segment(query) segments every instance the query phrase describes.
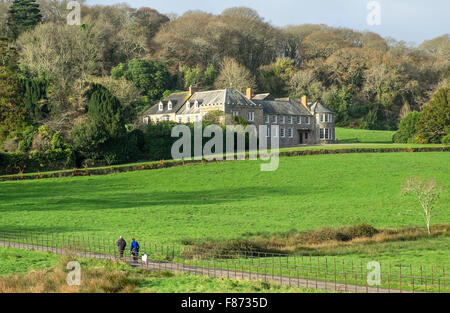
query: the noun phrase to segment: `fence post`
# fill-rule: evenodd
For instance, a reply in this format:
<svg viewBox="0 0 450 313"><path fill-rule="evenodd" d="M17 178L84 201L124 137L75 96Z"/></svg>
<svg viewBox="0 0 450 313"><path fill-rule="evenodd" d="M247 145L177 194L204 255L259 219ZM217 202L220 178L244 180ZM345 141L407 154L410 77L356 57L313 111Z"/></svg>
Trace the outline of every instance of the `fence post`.
<svg viewBox="0 0 450 313"><path fill-rule="evenodd" d="M334 258L334 277L335 291L337 291L337 271L336 262L336 258Z"/></svg>
<svg viewBox="0 0 450 313"><path fill-rule="evenodd" d="M390 261L389 263L389 268L388 283L388 292L391 293L391 278L392 272L391 265L392 265Z"/></svg>

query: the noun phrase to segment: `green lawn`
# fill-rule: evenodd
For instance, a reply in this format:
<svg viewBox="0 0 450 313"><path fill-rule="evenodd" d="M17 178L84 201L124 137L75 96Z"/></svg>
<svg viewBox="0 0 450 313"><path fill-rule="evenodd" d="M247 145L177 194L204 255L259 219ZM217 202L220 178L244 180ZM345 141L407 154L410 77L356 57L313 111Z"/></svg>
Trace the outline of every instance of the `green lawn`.
<svg viewBox="0 0 450 313"><path fill-rule="evenodd" d="M25 273L31 270L39 270L49 268L57 264L59 257L55 255L47 253L10 248L6 248L0 247L0 276L8 275L18 273Z"/></svg>
<svg viewBox="0 0 450 313"><path fill-rule="evenodd" d="M103 272L98 272L97 276L114 271L118 271L125 272L127 276L137 283L137 287L131 292L154 293L269 293L303 293L320 292L312 289L278 286L270 283L251 281L245 281L189 275L181 273L159 272L149 272L134 269L125 264L91 259L75 258L81 264L82 274L82 284L83 282L83 270L90 269L103 269ZM32 270L41 270L54 268L61 264L65 265L62 256L34 251L0 247L0 286L8 286L8 276L16 274L26 275L26 273ZM49 272L43 276L51 281L50 275L53 273ZM29 279L22 275L20 279ZM39 283L31 281L27 284ZM1 279L5 279L4 283Z"/></svg>
<svg viewBox="0 0 450 313"><path fill-rule="evenodd" d="M17 230L23 233L36 231L95 236L116 237L120 235L163 243L178 243L183 239L213 238L218 239L240 238L242 234L266 231L270 232L294 229L303 230L368 223L377 227L422 225L423 221L416 203L411 199L403 199L399 193L404 180L411 175L420 175L437 178L447 189L450 184L450 153L394 153L390 154L367 154L325 155L285 158L281 158L279 169L274 172L260 172L259 162L249 161L230 162L99 176L10 182L0 182L0 230ZM449 197L448 192L444 192L437 206L433 222L449 222L450 213L448 209Z"/></svg>
<svg viewBox="0 0 450 313"><path fill-rule="evenodd" d="M360 129L342 128L336 127L336 139L341 143L392 143L393 137L396 131L386 131L366 130Z"/></svg>

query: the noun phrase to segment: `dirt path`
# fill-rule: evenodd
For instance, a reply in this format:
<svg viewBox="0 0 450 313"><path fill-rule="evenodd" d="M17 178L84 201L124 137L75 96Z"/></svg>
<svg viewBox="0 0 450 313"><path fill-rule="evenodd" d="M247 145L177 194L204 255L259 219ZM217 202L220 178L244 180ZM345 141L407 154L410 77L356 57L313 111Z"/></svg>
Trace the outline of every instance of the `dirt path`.
<svg viewBox="0 0 450 313"><path fill-rule="evenodd" d="M0 241L0 247L8 247L46 252L63 255L65 254L88 258L117 261L124 261L133 267L153 271L160 271L181 272L194 275L200 275L221 278L256 281L266 281L286 286L299 287L303 287L326 291L339 292L364 293L412 293L409 291L405 291L373 287L369 287L322 281L291 277L280 276L256 273L194 266L181 263L163 262L157 262L149 260L147 264L143 264L141 260L134 262L128 257L121 259L115 256L89 252L82 252L70 251L62 249L28 244L4 242Z"/></svg>

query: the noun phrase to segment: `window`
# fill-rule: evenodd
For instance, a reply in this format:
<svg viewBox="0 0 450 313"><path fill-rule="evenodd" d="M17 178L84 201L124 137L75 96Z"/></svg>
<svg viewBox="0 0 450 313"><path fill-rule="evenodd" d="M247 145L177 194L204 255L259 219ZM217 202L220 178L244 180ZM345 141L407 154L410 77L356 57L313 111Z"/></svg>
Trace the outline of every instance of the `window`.
<svg viewBox="0 0 450 313"><path fill-rule="evenodd" d="M164 121L169 121L169 117L167 116L165 116L161 119Z"/></svg>
<svg viewBox="0 0 450 313"><path fill-rule="evenodd" d="M156 123L157 123L161 120L159 118L156 118Z"/></svg>
<svg viewBox="0 0 450 313"><path fill-rule="evenodd" d="M190 108L190 104L189 100L186 104L186 109L189 110Z"/></svg>
<svg viewBox="0 0 450 313"><path fill-rule="evenodd" d="M189 122L191 121L189 115L186 119L187 123L191 123Z"/></svg>
<svg viewBox="0 0 450 313"><path fill-rule="evenodd" d="M248 112L248 120L249 122L253 122L254 120L254 112Z"/></svg>
<svg viewBox="0 0 450 313"><path fill-rule="evenodd" d="M178 123L180 123L181 125L182 121L182 117L178 117Z"/></svg>
<svg viewBox="0 0 450 313"><path fill-rule="evenodd" d="M305 140L308 140L308 134L306 131L304 134L305 136Z"/></svg>
<svg viewBox="0 0 450 313"><path fill-rule="evenodd" d="M199 102L196 100L194 103L195 110L196 108L197 110L199 106Z"/></svg>
<svg viewBox="0 0 450 313"><path fill-rule="evenodd" d="M329 116L329 123L332 123L333 121L333 115L331 114L327 115Z"/></svg>
<svg viewBox="0 0 450 313"><path fill-rule="evenodd" d="M281 124L285 124L285 116L281 116L280 118L280 122Z"/></svg>
<svg viewBox="0 0 450 313"><path fill-rule="evenodd" d="M195 117L195 122L198 122L199 121L199 117L197 114Z"/></svg>
<svg viewBox="0 0 450 313"><path fill-rule="evenodd" d="M233 117L238 117L239 116L239 112L237 111L233 111L232 114Z"/></svg>
<svg viewBox="0 0 450 313"><path fill-rule="evenodd" d="M298 124L302 124L302 117L300 116L297 117L297 122Z"/></svg>
<svg viewBox="0 0 450 313"><path fill-rule="evenodd" d="M293 117L292 116L288 116L288 122L289 124L293 124Z"/></svg>
<svg viewBox="0 0 450 313"><path fill-rule="evenodd" d="M320 128L320 138L322 141L325 137L324 136L324 129L322 128Z"/></svg>
<svg viewBox="0 0 450 313"><path fill-rule="evenodd" d="M276 124L277 122L277 116L273 116L273 124Z"/></svg>
<svg viewBox="0 0 450 313"><path fill-rule="evenodd" d="M168 110L172 110L172 103L170 100L168 103Z"/></svg>
<svg viewBox="0 0 450 313"><path fill-rule="evenodd" d="M293 138L293 128L289 128L288 131L288 136L289 138Z"/></svg>
<svg viewBox="0 0 450 313"><path fill-rule="evenodd" d="M308 124L309 126L310 122L310 117L308 117L310 116L306 117L306 124Z"/></svg>
<svg viewBox="0 0 450 313"><path fill-rule="evenodd" d="M280 128L280 136L281 138L285 138L285 129L284 128Z"/></svg>
<svg viewBox="0 0 450 313"><path fill-rule="evenodd" d="M266 137L269 138L270 136L270 127L266 127Z"/></svg>
<svg viewBox="0 0 450 313"><path fill-rule="evenodd" d="M149 123L149 117L145 117L143 120L143 123L148 125Z"/></svg>
<svg viewBox="0 0 450 313"><path fill-rule="evenodd" d="M265 123L268 124L270 123L270 117L271 116L267 115L265 117Z"/></svg>
<svg viewBox="0 0 450 313"><path fill-rule="evenodd" d="M163 104L161 101L159 104L159 111L163 111Z"/></svg>
<svg viewBox="0 0 450 313"><path fill-rule="evenodd" d="M278 137L278 128L274 128L273 130L273 134L272 134L274 138Z"/></svg>
<svg viewBox="0 0 450 313"><path fill-rule="evenodd" d="M325 129L325 139L328 140L330 139L329 129Z"/></svg>

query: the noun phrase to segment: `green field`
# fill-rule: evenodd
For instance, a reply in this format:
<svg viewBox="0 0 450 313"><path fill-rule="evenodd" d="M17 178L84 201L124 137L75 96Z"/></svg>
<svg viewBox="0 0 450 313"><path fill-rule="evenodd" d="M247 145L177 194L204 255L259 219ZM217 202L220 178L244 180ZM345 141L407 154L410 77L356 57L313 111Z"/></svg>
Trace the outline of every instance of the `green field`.
<svg viewBox="0 0 450 313"><path fill-rule="evenodd" d="M0 194L1 230L28 232L38 231L101 236L116 238L120 235L163 243L178 243L183 239L213 238L218 239L240 238L245 233L284 231L292 229L303 230L369 223L377 227L399 227L423 224L420 210L412 199L403 199L399 193L404 180L411 174L437 178L447 189L450 184L450 153L395 153L384 154L323 155L289 158L281 158L279 169L274 172L260 172L259 162L249 161L231 162L99 176L12 182L0 182ZM448 209L449 195L446 191L438 204L433 223L449 222L450 213Z"/></svg>
<svg viewBox="0 0 450 313"><path fill-rule="evenodd" d="M326 227L337 227L368 223L378 228L417 226L424 227L420 208L414 199L401 197L400 190L406 178L413 175L436 178L445 188L433 214L433 223L449 223L450 154L443 152L397 153L320 155L281 158L278 171L272 172L260 172L260 161L240 161L182 166L157 170L132 172L110 175L7 182L0 182L0 231L17 231L24 235L38 232L80 236L84 239L91 237L117 238L122 234L127 240L135 236L144 246L148 243L179 244L188 239L210 239L221 240L247 238L263 233L273 233L293 230L311 230ZM383 264L411 264L414 268L450 266L450 237L443 236L428 238L310 248L299 251L302 255L319 256L323 262L327 258L348 264L377 260ZM176 276L169 279L154 277L142 284L143 291L160 292L246 290L254 291L261 285L240 285L234 289L228 289L231 282L197 277ZM32 259L32 264L52 264L44 253L37 259ZM9 271L15 271L15 261L10 256ZM19 262L18 271L25 271L30 268ZM249 264L248 271L254 271Z"/></svg>
<svg viewBox="0 0 450 313"><path fill-rule="evenodd" d="M339 143L392 143L395 131L386 131L366 130L360 129L342 128L336 127L336 138Z"/></svg>
<svg viewBox="0 0 450 313"><path fill-rule="evenodd" d="M190 275L180 273L158 272L149 272L134 269L125 264L89 259L75 258L81 264L82 272L82 284L86 283L83 274L87 270L98 270L94 275L98 279L104 275L110 280L117 277L109 274L114 271L120 271L122 282L126 277L135 287L131 290L125 292L160 293L276 293L304 293L319 292L311 289L279 286L270 283L234 280ZM58 267L64 268L68 259L57 255L34 251L0 247L0 293L2 288L13 288L18 292L30 291L34 292L42 290L33 288L33 284L44 284L48 289L43 292L50 292L59 291L56 281L52 276ZM95 287L87 287L82 285L80 292L104 292L102 285L97 283ZM41 271L40 281L33 281L34 276L26 276L32 271ZM19 274L16 280L11 278L14 274ZM17 290L24 287L31 288L27 290ZM18 280L20 283L11 283ZM60 281L64 285L64 280Z"/></svg>
<svg viewBox="0 0 450 313"><path fill-rule="evenodd" d="M33 251L15 249L11 248L6 248L0 247L0 276L3 276L18 273L25 273L31 270L40 270L44 269L49 268L57 264L59 257L53 254Z"/></svg>

